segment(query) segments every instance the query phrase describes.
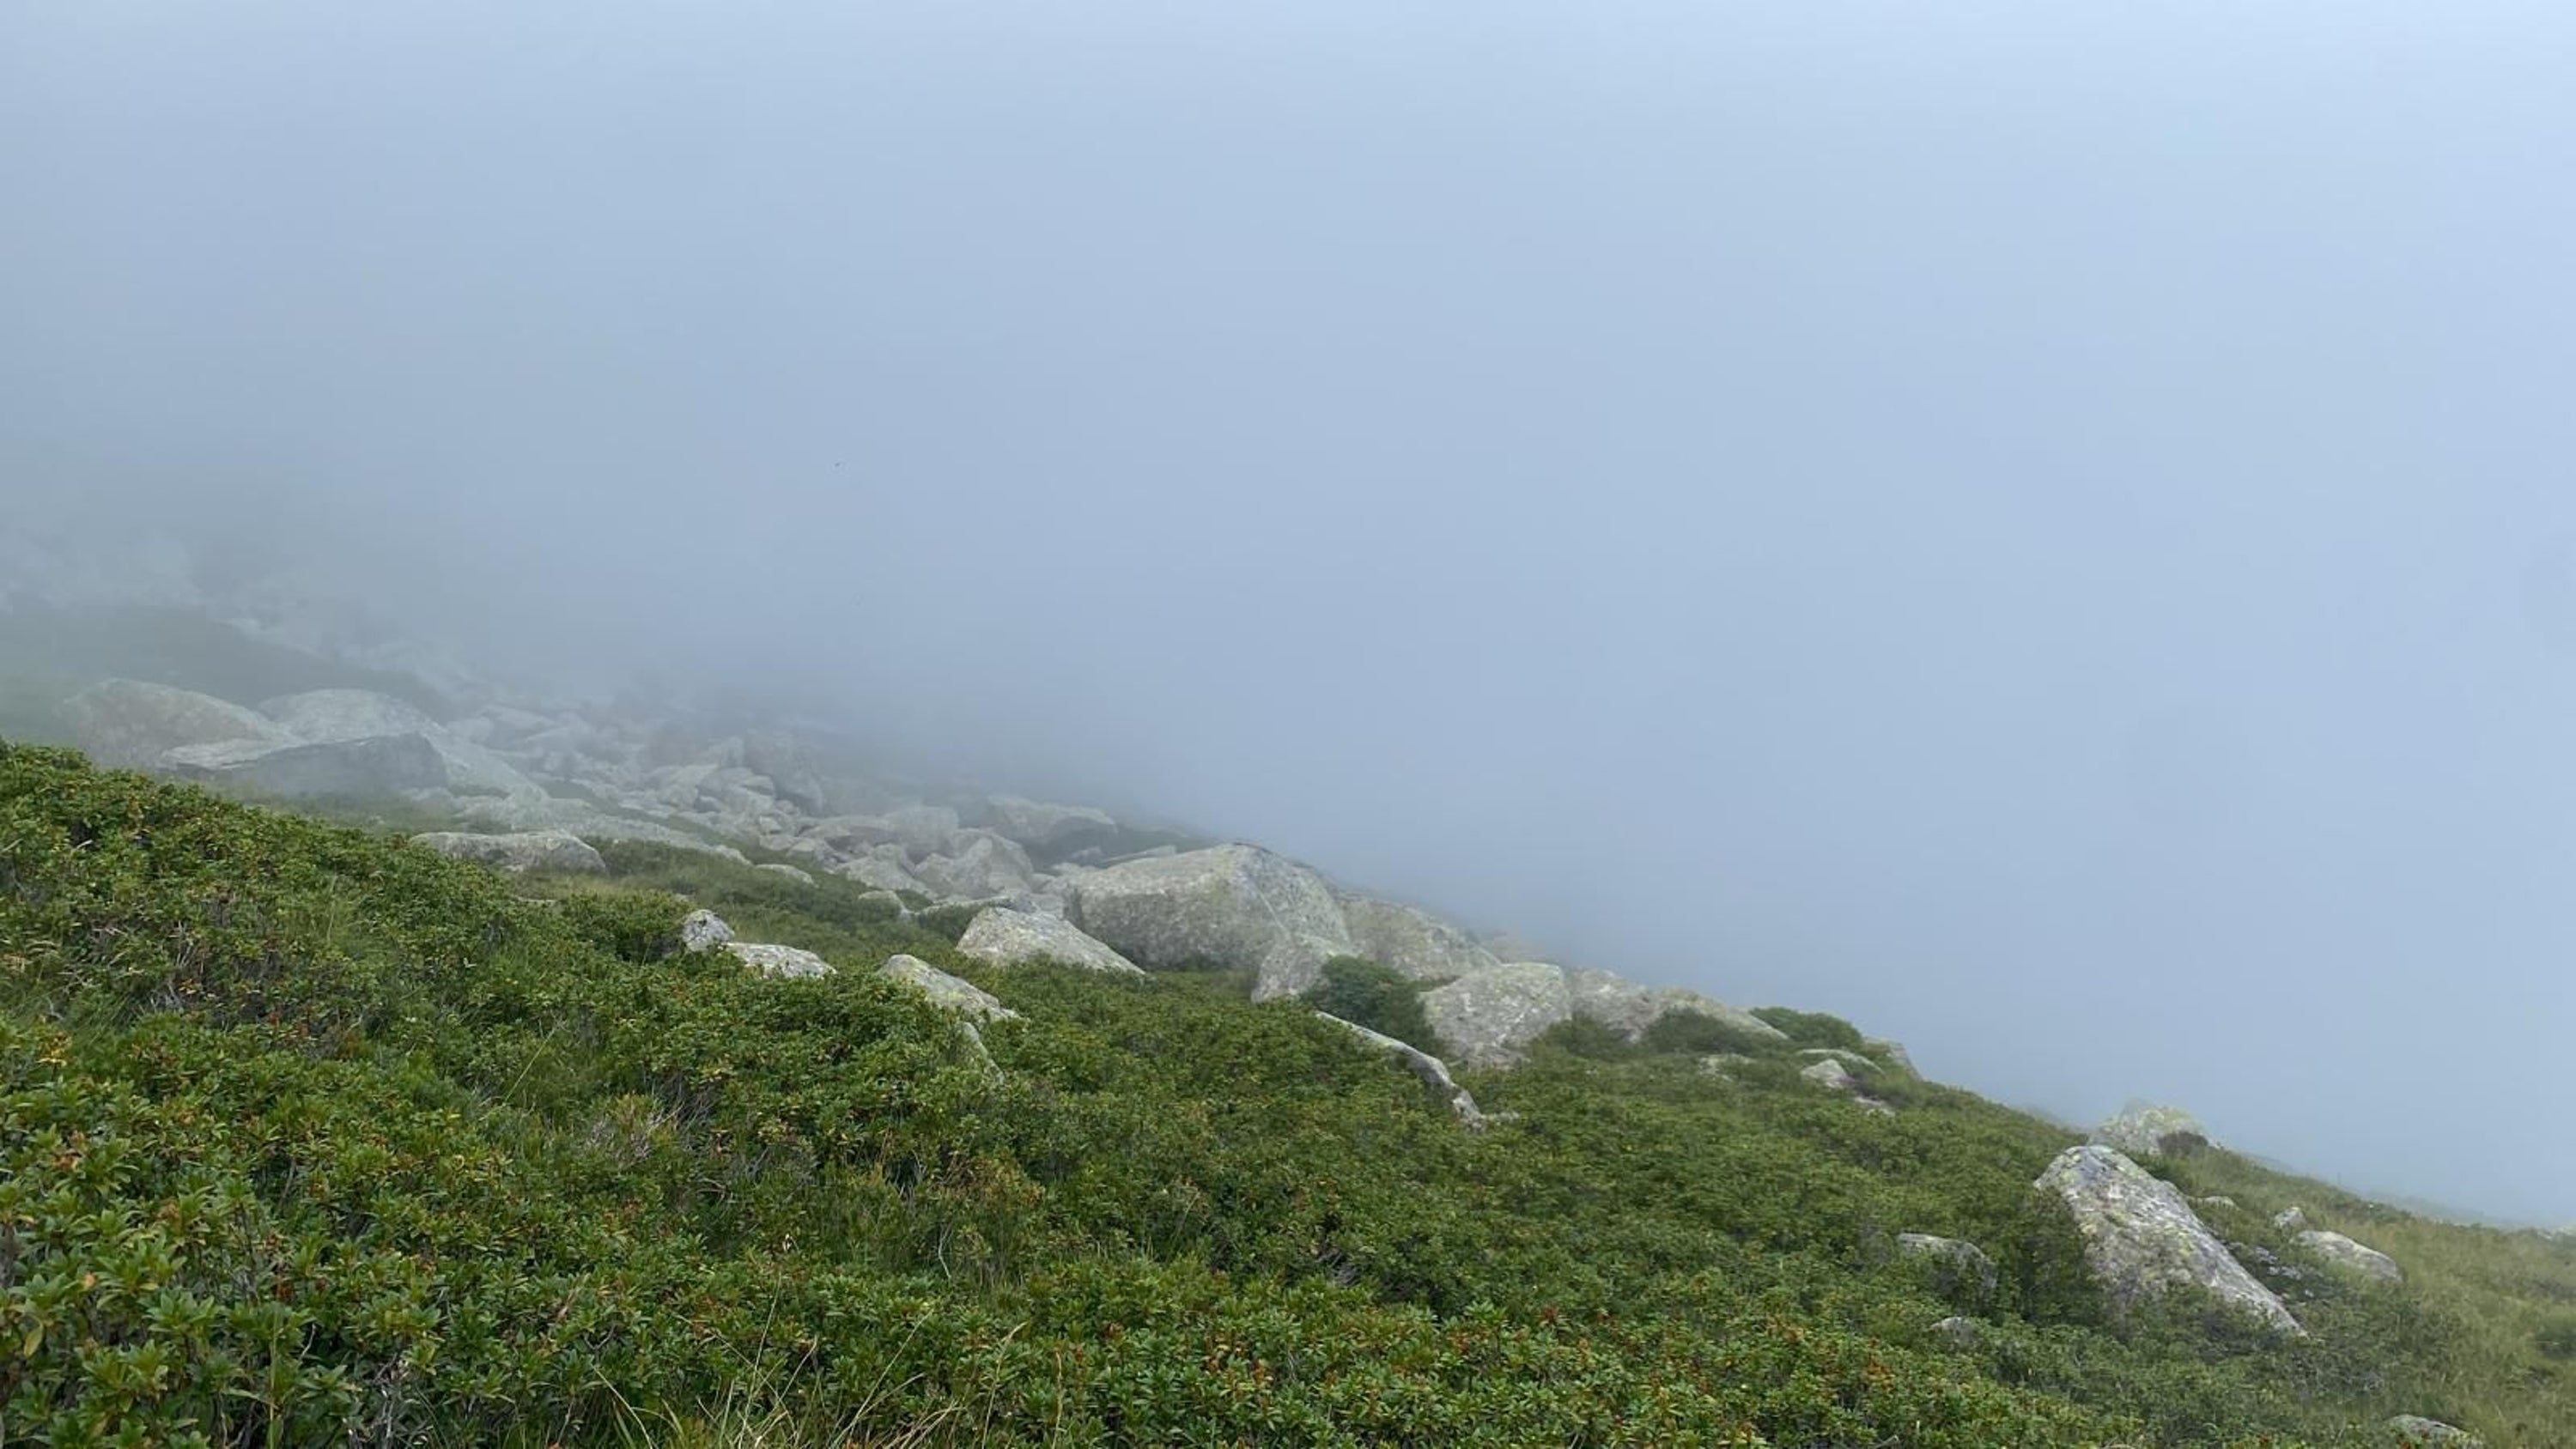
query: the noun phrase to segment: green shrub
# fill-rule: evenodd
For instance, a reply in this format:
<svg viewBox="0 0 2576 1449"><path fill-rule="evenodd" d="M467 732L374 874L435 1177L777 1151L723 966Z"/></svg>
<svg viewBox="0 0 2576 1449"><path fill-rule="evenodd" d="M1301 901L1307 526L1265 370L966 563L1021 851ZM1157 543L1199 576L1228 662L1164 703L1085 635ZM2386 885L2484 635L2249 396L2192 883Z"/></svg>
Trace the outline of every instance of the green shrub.
<svg viewBox="0 0 2576 1449"><path fill-rule="evenodd" d="M1833 1048L1865 1053L1866 1042L1861 1032L1851 1022L1827 1013L1805 1012L1779 1006L1755 1008L1751 1014L1781 1031L1792 1046L1800 1048Z"/></svg>
<svg viewBox="0 0 2576 1449"><path fill-rule="evenodd" d="M1323 963L1320 979L1301 997L1309 1006L1408 1043L1437 1056L1444 1052L1429 1023L1420 1000L1423 984L1375 961L1353 956L1336 956Z"/></svg>
<svg viewBox="0 0 2576 1449"><path fill-rule="evenodd" d="M1683 1010L1668 1012L1654 1021L1640 1037L1640 1045L1649 1052L1664 1053L1759 1055L1776 1049L1777 1043L1770 1038L1757 1035L1724 1020L1698 1011Z"/></svg>

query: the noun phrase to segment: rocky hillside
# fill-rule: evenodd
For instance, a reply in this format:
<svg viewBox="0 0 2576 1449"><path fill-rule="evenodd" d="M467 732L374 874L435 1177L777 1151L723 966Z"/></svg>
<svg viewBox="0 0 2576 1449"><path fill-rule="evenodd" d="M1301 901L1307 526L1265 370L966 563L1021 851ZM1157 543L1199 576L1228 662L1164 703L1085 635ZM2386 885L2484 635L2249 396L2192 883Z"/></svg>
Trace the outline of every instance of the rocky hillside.
<svg viewBox="0 0 2576 1449"><path fill-rule="evenodd" d="M1728 1003L1555 961L1262 850L1062 804L916 784L829 731L516 696L455 671L438 680L221 623L233 641L147 679L22 649L0 717L87 753L0 745L0 1396L0 1423L35 1442L1381 1443L1903 1445L2575 1443L2576 1251L2546 1236L2428 1223L2242 1159L2171 1108L2126 1112L2088 1140L1917 1076L1902 1048L1828 1016ZM103 665L145 659L130 616L95 637Z"/></svg>

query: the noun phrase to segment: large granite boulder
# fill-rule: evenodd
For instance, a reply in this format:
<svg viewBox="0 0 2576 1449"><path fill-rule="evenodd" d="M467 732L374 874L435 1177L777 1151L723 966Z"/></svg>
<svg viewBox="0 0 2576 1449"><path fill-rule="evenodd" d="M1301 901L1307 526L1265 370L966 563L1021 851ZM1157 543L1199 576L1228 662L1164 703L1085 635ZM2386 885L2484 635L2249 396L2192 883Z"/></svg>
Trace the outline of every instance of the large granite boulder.
<svg viewBox="0 0 2576 1449"><path fill-rule="evenodd" d="M2301 1335L2304 1331L2275 1294L2252 1276L2207 1229L2178 1190L2144 1171L2117 1150L2099 1143L2068 1148L2036 1179L2036 1187L2055 1194L2072 1214L2091 1272L2115 1307L2129 1307L2178 1285L2191 1285L2244 1312L2282 1335Z"/></svg>
<svg viewBox="0 0 2576 1449"><path fill-rule="evenodd" d="M1119 828L1116 820L1097 808L1041 802L1014 796L994 796L985 801L988 828L1028 849L1057 859L1075 850L1115 839Z"/></svg>
<svg viewBox="0 0 2576 1449"><path fill-rule="evenodd" d="M1499 1067L1519 1062L1532 1040L1574 1015L1574 1002L1564 969L1549 962L1507 963L1463 977L1422 994L1420 1000L1431 1028L1461 1064L1473 1067Z"/></svg>
<svg viewBox="0 0 2576 1449"><path fill-rule="evenodd" d="M1390 1056L1431 1090L1469 1130L1482 1131L1489 1123L1468 1092L1454 1081L1444 1061L1394 1037L1319 1010L1316 1015L1353 1033L1364 1043Z"/></svg>
<svg viewBox="0 0 2576 1449"><path fill-rule="evenodd" d="M1239 844L1125 862L1066 879L1068 917L1083 930L1131 959L1154 967L1211 964L1256 970L1255 1000L1299 994L1318 981L1325 959L1354 952L1347 925L1328 885L1315 872L1270 852Z"/></svg>
<svg viewBox="0 0 2576 1449"><path fill-rule="evenodd" d="M997 906L980 911L957 942L960 954L1001 966L1047 961L1115 974L1141 975L1141 969L1123 955L1064 919Z"/></svg>
<svg viewBox="0 0 2576 1449"><path fill-rule="evenodd" d="M1744 1037L1759 1041L1785 1041L1784 1033L1749 1012L1686 988L1641 986L1609 972L1577 967L1566 972L1573 1013L1603 1023L1631 1041L1640 1039L1655 1023L1676 1012L1696 1013L1717 1020Z"/></svg>
<svg viewBox="0 0 2576 1449"><path fill-rule="evenodd" d="M1502 962L1462 930L1419 909L1370 897L1344 894L1337 898L1354 953L1418 980L1451 980L1498 966Z"/></svg>
<svg viewBox="0 0 2576 1449"><path fill-rule="evenodd" d="M2382 1282L2393 1283L2403 1281L2403 1272L2393 1259L2342 1234L2323 1230L2311 1229L2297 1233L2297 1242L2307 1251L2333 1268Z"/></svg>
<svg viewBox="0 0 2576 1449"><path fill-rule="evenodd" d="M736 935L730 925L712 911L700 907L683 918L679 931L681 950L694 953L715 949L733 941Z"/></svg>
<svg viewBox="0 0 2576 1449"><path fill-rule="evenodd" d="M878 975L920 993L935 1006L979 1023L1020 1019L1020 1014L1004 1006L997 998L970 983L905 953L891 957L878 968Z"/></svg>
<svg viewBox="0 0 2576 1449"><path fill-rule="evenodd" d="M64 702L63 711L74 732L75 742L101 766L135 769L161 768L168 751L185 747L227 744L279 745L292 742L293 736L273 721L250 709L202 693L139 681L113 678L83 690Z"/></svg>
<svg viewBox="0 0 2576 1449"><path fill-rule="evenodd" d="M384 694L352 689L324 689L264 701L261 711L300 741L310 744L353 744L373 740L415 736L427 742L441 759L442 777L436 786L457 795L486 795L542 798L545 792L494 751L457 736L408 703Z"/></svg>
<svg viewBox="0 0 2576 1449"><path fill-rule="evenodd" d="M1018 844L991 831L961 831L952 843L963 842L952 854L934 854L921 861L911 872L936 896L950 900L975 900L1033 891L1035 871L1028 855Z"/></svg>
<svg viewBox="0 0 2576 1449"><path fill-rule="evenodd" d="M2191 1114L2178 1108L2134 1101L2095 1129L2089 1140L2131 1156L2173 1155L2211 1144L2204 1124Z"/></svg>
<svg viewBox="0 0 2576 1449"><path fill-rule="evenodd" d="M425 736L413 733L346 741L277 744L257 740L180 747L163 756L163 765L181 776L257 795L285 798L369 798L443 789L448 780L447 761Z"/></svg>
<svg viewBox="0 0 2576 1449"><path fill-rule="evenodd" d="M500 834L434 832L413 836L414 843L455 858L477 861L508 873L548 870L598 873L606 870L605 862L594 848L569 832L551 830Z"/></svg>
<svg viewBox="0 0 2576 1449"><path fill-rule="evenodd" d="M933 897L938 894L901 863L899 847L887 846L888 854L871 853L853 858L831 868L834 873L876 890Z"/></svg>

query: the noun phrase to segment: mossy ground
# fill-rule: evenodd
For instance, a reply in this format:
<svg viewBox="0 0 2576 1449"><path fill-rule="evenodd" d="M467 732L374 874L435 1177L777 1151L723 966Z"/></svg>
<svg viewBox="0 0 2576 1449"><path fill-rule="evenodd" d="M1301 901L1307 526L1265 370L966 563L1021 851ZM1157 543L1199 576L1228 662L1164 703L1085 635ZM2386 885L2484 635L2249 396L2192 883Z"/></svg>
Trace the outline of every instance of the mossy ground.
<svg viewBox="0 0 2576 1449"><path fill-rule="evenodd" d="M1758 1445L2361 1444L2388 1412L2431 1412L2523 1445L2576 1440L2544 1336L2576 1271L2570 1252L2532 1236L2349 1219L2416 1272L2403 1290L2322 1284L2305 1344L2275 1346L2180 1303L2141 1322L2102 1322L2068 1224L2027 1188L2068 1135L1967 1093L1902 1078L1872 1084L1901 1110L1881 1118L1799 1080L1786 1054L1707 1073L1688 1051L1550 1045L1518 1071L1469 1079L1506 1125L1466 1133L1405 1074L1295 1002L1253 1006L1224 972L1121 981L1069 970L987 968L831 878L811 885L687 852L614 847L609 879L508 880L367 831L249 808L40 749L0 747L0 1418L12 1443L1754 1444ZM666 950L686 897L723 911L744 934L814 948L844 969L822 981L770 981ZM997 1081L946 1018L867 969L902 950L978 982L1025 1016L985 1028ZM1975 1240L2003 1270L1992 1300L1960 1303L1888 1245L1903 1230ZM2169 1169L2261 1202L2280 1182L2214 1155ZM1974 1349L1947 1348L1930 1325L1965 1310L1986 1324ZM2307 1192L2320 1218L2358 1210Z"/></svg>

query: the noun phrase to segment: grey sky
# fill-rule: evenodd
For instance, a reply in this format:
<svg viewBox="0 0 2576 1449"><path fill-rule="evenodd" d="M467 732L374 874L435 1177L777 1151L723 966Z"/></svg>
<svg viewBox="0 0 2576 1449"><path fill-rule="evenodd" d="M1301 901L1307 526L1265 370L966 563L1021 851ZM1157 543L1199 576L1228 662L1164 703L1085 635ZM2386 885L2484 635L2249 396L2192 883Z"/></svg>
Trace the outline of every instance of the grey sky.
<svg viewBox="0 0 2576 1449"><path fill-rule="evenodd" d="M908 4L211 5L0 2L0 490L68 490L110 512L284 532L457 633L588 666L677 659L846 694L863 717L997 775L1187 816L1649 978L1846 1013L1990 1095L2088 1113L2138 1093L2191 1104L2225 1137L2350 1179L2542 1218L2576 1218L2576 1161L2530 1125L2563 1119L2576 1000L2576 415L2564 401L2576 349L2576 14L2533 5Z"/></svg>

